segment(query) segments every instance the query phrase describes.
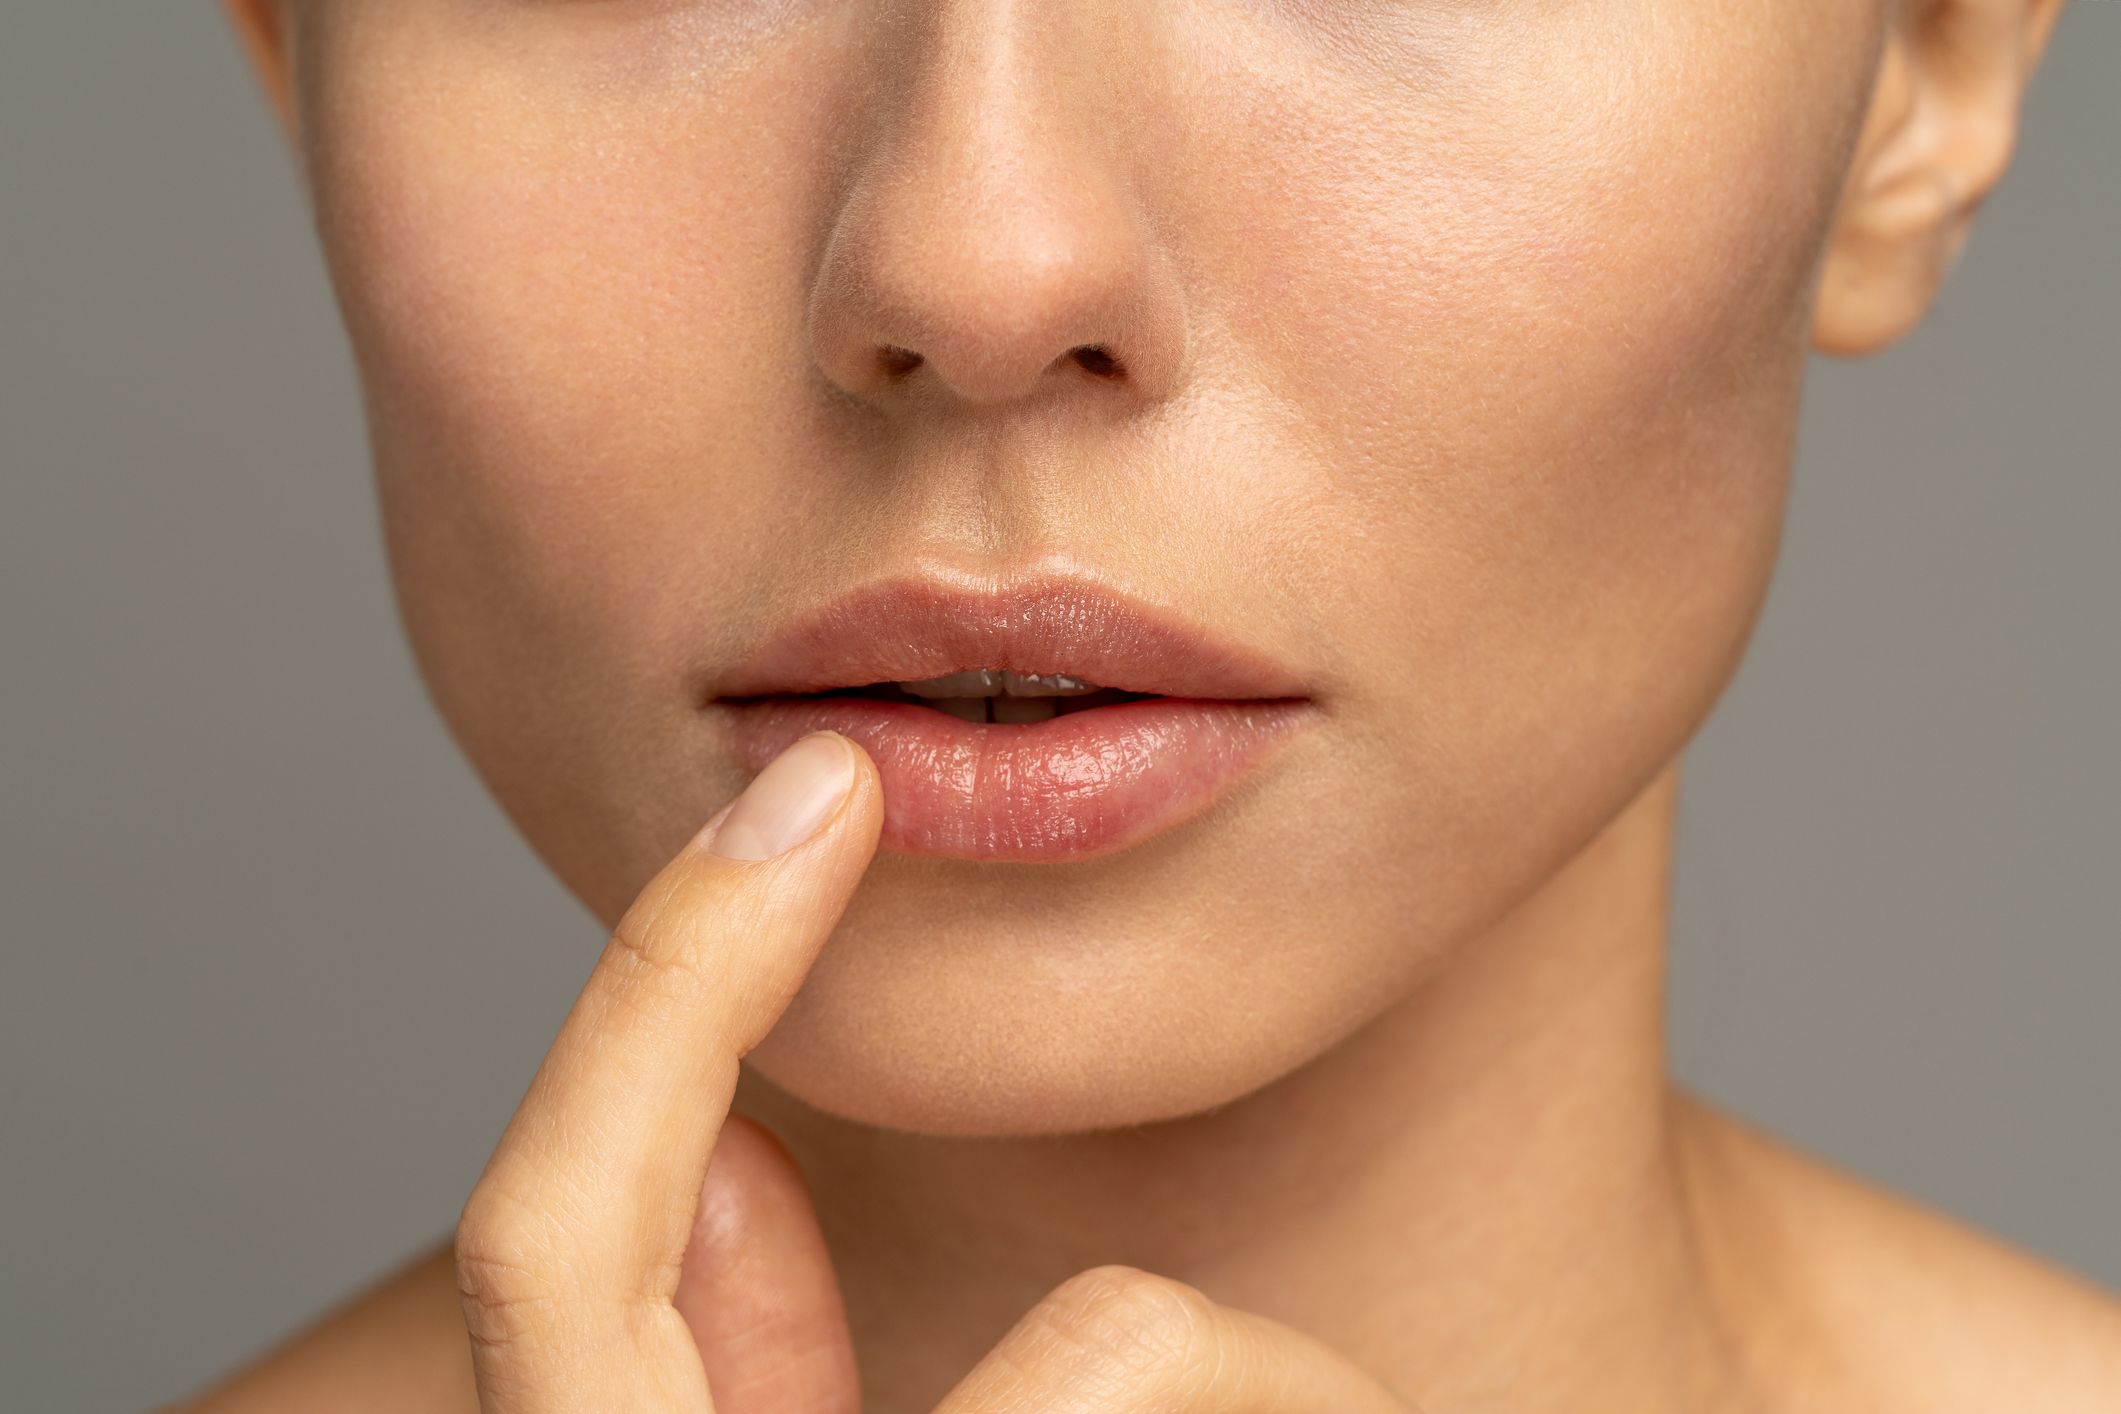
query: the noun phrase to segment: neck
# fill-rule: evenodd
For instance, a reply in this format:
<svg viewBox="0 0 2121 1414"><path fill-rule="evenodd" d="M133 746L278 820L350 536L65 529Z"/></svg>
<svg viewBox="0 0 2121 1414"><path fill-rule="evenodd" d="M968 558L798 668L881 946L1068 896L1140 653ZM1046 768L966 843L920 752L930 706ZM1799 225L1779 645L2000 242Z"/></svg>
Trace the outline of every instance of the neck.
<svg viewBox="0 0 2121 1414"><path fill-rule="evenodd" d="M1189 1282L1217 1301L1278 1319L1317 1337L1429 1409L1700 1411L1726 1374L1676 1131L1684 1118L1666 1073L1663 1014L1669 867L1678 776L1676 761L1565 867L1484 934L1464 941L1410 995L1315 1061L1234 1103L1172 1122L1065 1136L964 1139L875 1129L813 1110L746 1070L736 1107L771 1127L802 1165L839 1270L871 1410L925 1410L1044 1292L1082 1268L1119 1261Z"/></svg>

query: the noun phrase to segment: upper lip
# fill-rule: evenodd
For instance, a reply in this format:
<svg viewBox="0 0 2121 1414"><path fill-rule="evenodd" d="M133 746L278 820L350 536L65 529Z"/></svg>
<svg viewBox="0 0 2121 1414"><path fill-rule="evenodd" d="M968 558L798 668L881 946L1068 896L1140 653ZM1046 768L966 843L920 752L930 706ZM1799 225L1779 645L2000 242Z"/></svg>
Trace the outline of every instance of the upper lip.
<svg viewBox="0 0 2121 1414"><path fill-rule="evenodd" d="M1076 576L1048 574L999 586L974 588L926 576L883 579L856 588L781 627L718 681L713 695L728 698L802 694L935 677L981 668L1028 673L1066 673L1102 688L1175 697L1234 699L1283 699L1308 695L1291 670L1260 650L1219 637L1196 621Z"/></svg>

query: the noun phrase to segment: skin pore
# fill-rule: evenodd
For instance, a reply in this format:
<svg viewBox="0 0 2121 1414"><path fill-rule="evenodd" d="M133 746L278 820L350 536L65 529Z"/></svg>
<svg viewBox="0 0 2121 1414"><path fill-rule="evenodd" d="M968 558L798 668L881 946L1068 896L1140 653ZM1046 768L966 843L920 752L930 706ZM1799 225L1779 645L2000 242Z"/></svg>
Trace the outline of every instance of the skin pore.
<svg viewBox="0 0 2121 1414"><path fill-rule="evenodd" d="M2009 159L2021 98L2060 0L736 0L224 0L295 148L361 376L398 607L431 694L460 746L540 857L605 925L745 778L701 689L791 616L877 575L915 567L978 586L1065 566L1182 610L1292 666L1323 716L1206 814L1123 852L1055 867L880 856L780 1024L748 1058L736 1106L779 1136L809 1182L845 1296L871 1414L927 1409L1046 1289L1099 1262L1140 1265L1316 1335L1430 1411L1931 1410L2087 1407L2121 1320L2088 1284L1813 1162L1675 1089L1662 1051L1666 902L1680 754L1737 667L1775 563L1805 353L1877 351L1916 324ZM438 1253L197 1406L474 1410L447 1254ZM1068 351L1100 344L1124 375L1092 378Z"/></svg>

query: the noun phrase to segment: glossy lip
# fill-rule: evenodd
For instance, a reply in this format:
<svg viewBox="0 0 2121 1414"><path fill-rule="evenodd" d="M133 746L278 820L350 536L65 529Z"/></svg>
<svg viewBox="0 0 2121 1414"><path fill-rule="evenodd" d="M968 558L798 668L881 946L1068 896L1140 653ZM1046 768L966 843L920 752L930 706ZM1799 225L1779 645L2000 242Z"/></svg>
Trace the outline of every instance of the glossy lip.
<svg viewBox="0 0 2121 1414"><path fill-rule="evenodd" d="M1215 637L1204 627L1078 578L1048 575L982 591L926 577L895 578L865 585L788 625L711 686L706 707L726 725L734 753L754 772L808 730L836 729L862 745L877 763L884 788L883 847L906 853L978 860L1064 861L1112 852L1166 829L1206 808L1296 726L1316 715L1316 705L1295 673L1262 652ZM1030 724L974 723L918 704L812 693L937 676L982 667L1025 673L1067 673L1104 688L1158 695L1069 713Z"/></svg>
<svg viewBox="0 0 2121 1414"><path fill-rule="evenodd" d="M926 578L888 579L856 589L777 633L714 688L718 698L795 694L930 677L981 667L1028 673L1067 672L1104 688L1176 697L1268 699L1305 697L1306 687L1289 670L1262 653L1214 638L1208 631L1081 579L1048 576L987 592Z"/></svg>

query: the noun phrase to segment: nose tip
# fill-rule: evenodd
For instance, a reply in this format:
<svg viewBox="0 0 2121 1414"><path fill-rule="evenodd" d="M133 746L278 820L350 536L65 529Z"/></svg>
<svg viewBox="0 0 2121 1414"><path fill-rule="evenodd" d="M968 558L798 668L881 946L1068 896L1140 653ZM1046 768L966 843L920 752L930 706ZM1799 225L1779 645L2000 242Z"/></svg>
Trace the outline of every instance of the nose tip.
<svg viewBox="0 0 2121 1414"><path fill-rule="evenodd" d="M1186 347L1181 296L1169 264L1147 241L1139 219L1078 196L1058 210L1039 211L1019 192L997 212L960 218L964 202L903 188L869 197L866 213L842 223L829 247L809 311L812 358L833 382L855 396L877 403L947 402L990 407L1066 390L1116 384L1138 399L1161 397L1175 381Z"/></svg>
<svg viewBox="0 0 2121 1414"><path fill-rule="evenodd" d="M1095 83L1025 70L1022 54L1053 47L1020 44L930 71L930 81L894 130L880 129L841 194L810 291L807 333L813 362L840 388L887 411L953 405L989 407L1059 395L1134 401L1164 397L1178 379L1188 351L1186 312L1176 268L1131 177L1138 158L1110 125L1065 116L1068 97Z"/></svg>

